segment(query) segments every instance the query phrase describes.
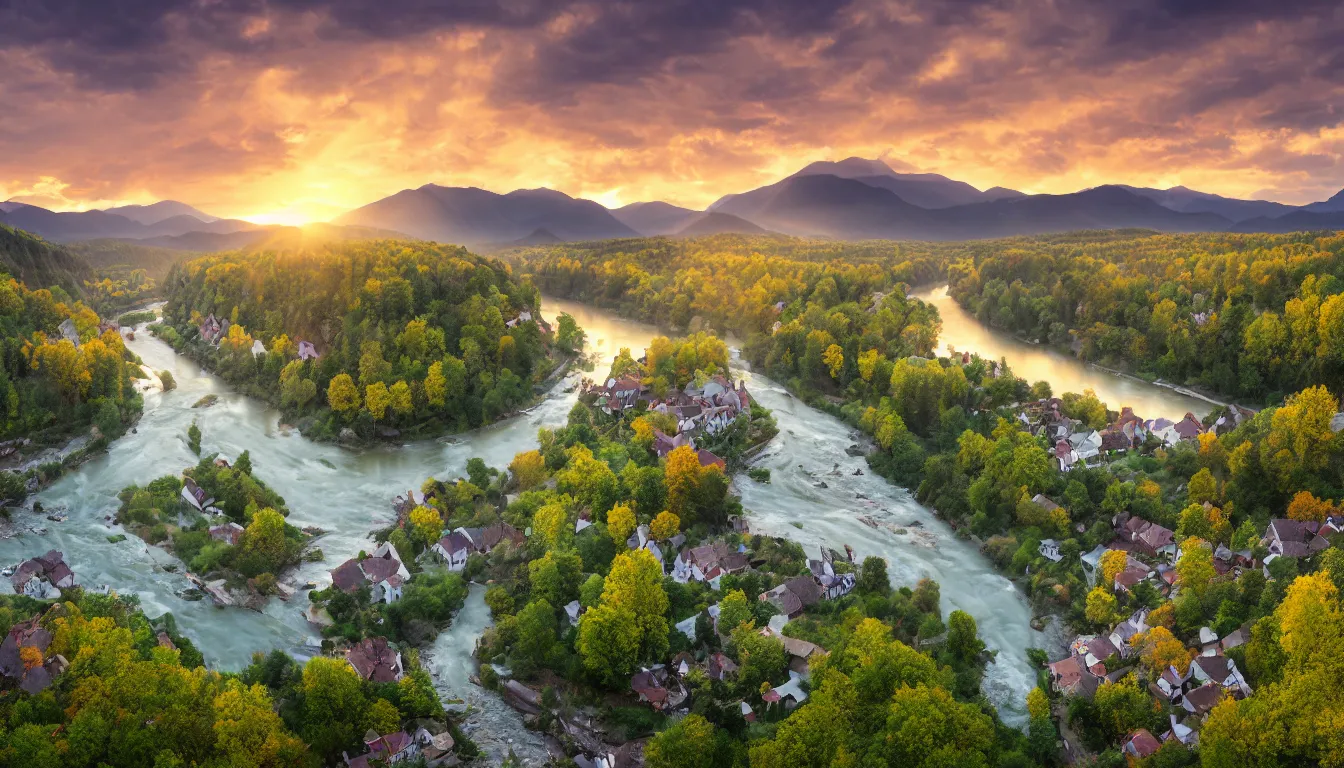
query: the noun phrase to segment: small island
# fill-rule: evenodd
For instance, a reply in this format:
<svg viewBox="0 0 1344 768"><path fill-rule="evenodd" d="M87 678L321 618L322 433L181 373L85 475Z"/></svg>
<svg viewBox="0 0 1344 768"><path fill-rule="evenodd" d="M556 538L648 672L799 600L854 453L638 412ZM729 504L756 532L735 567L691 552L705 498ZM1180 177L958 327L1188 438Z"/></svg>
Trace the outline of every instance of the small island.
<svg viewBox="0 0 1344 768"><path fill-rule="evenodd" d="M142 487L134 484L121 491L117 523L150 544L169 550L188 568L187 577L219 606L236 605L259 609L273 593L286 599L295 590L279 579L305 557L320 557L320 549L305 554L311 537L285 521L288 511L282 498L254 476L249 453L244 451L234 463L217 454L202 458L199 463L178 475L165 475Z"/></svg>

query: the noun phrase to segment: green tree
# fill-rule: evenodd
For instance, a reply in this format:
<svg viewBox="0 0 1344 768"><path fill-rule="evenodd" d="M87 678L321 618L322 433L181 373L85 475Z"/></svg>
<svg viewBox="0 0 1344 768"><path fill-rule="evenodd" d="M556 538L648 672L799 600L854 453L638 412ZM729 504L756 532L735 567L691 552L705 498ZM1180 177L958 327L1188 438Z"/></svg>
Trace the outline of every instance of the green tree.
<svg viewBox="0 0 1344 768"><path fill-rule="evenodd" d="M363 692L360 678L345 660L319 656L309 660L304 667L300 689L303 695L302 732L305 741L325 760L334 761L344 751L357 749L366 725L367 700Z"/></svg>
<svg viewBox="0 0 1344 768"><path fill-rule="evenodd" d="M713 725L698 714L689 714L652 738L645 747L644 756L646 768L700 768L715 753L715 730Z"/></svg>
<svg viewBox="0 0 1344 768"><path fill-rule="evenodd" d="M867 556L863 561L860 567L860 573L857 585L861 591L871 594L885 595L889 593L891 588L887 570L887 564L883 558L875 556Z"/></svg>
<svg viewBox="0 0 1344 768"><path fill-rule="evenodd" d="M199 455L201 451L201 441L202 433L194 419L187 431L188 446L193 453Z"/></svg>
<svg viewBox="0 0 1344 768"><path fill-rule="evenodd" d="M754 621L754 616L751 604L742 589L734 589L726 593L719 604L720 613L718 619L719 630L722 634L731 635L741 624Z"/></svg>

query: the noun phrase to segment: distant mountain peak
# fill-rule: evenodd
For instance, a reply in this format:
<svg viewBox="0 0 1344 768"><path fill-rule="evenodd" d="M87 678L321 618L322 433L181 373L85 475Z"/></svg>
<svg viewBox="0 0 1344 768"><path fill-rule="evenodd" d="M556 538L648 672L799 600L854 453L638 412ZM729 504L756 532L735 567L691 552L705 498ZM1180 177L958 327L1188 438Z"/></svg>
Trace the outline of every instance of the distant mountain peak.
<svg viewBox="0 0 1344 768"><path fill-rule="evenodd" d="M163 200L151 204L122 206L103 209L105 213L117 215L147 226L151 226L166 220L181 216L186 216L204 223L211 223L219 220L219 218L205 213L187 204L172 200Z"/></svg>

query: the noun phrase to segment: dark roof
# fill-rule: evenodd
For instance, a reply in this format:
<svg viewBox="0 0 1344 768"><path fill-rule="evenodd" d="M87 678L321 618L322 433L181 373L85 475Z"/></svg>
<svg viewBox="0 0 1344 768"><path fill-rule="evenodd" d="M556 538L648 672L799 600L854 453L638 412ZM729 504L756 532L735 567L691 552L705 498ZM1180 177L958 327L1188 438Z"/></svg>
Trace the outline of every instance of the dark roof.
<svg viewBox="0 0 1344 768"><path fill-rule="evenodd" d="M1231 673L1232 667L1227 657L1219 655L1212 656L1199 656L1193 661L1212 681L1222 685Z"/></svg>
<svg viewBox="0 0 1344 768"><path fill-rule="evenodd" d="M524 534L509 524L502 522L498 522L485 528L482 535L485 548L490 550L507 539L516 545L522 545L525 540Z"/></svg>
<svg viewBox="0 0 1344 768"><path fill-rule="evenodd" d="M1216 706L1223 696L1223 690L1218 684L1208 683L1185 693L1186 708L1196 714L1204 714Z"/></svg>
<svg viewBox="0 0 1344 768"><path fill-rule="evenodd" d="M45 654L52 640L52 634L39 625L37 616L12 626L4 641L0 645L0 672L7 676L17 677L24 671L19 649L25 647L33 647Z"/></svg>
<svg viewBox="0 0 1344 768"><path fill-rule="evenodd" d="M359 563L360 567L370 582L376 584L385 580L396 574L400 568L400 562L390 557L369 557Z"/></svg>
<svg viewBox="0 0 1344 768"><path fill-rule="evenodd" d="M818 602L822 597L822 591L815 581L811 576L798 576L784 583L788 589L796 595L804 607L810 606Z"/></svg>
<svg viewBox="0 0 1344 768"><path fill-rule="evenodd" d="M355 592L365 581L365 575L358 560L352 558L330 572L334 586L345 592Z"/></svg>
<svg viewBox="0 0 1344 768"><path fill-rule="evenodd" d="M365 638L346 652L347 660L361 677L372 682L395 682L401 678L401 670L396 649L390 645L385 638Z"/></svg>
<svg viewBox="0 0 1344 768"><path fill-rule="evenodd" d="M1125 749L1137 757L1146 758L1157 752L1162 744L1146 729L1140 729L1128 737L1125 743Z"/></svg>

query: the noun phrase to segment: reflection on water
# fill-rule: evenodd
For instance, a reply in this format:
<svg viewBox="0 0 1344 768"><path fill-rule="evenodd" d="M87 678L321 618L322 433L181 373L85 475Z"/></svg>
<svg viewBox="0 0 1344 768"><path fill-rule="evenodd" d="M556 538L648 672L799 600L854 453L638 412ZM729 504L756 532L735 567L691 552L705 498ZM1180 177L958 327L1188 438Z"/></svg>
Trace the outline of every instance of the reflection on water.
<svg viewBox="0 0 1344 768"><path fill-rule="evenodd" d="M1206 401L1134 379L1109 373L1083 363L1071 356L1045 346L1033 345L982 324L952 299L945 286L915 292L913 296L936 306L942 319L942 331L938 343L940 354L950 345L959 352L968 351L995 360L1006 358L1013 373L1029 382L1048 381L1056 395L1091 388L1110 409L1118 411L1123 405L1131 406L1141 417L1149 419L1163 417L1178 421L1188 411L1201 418L1214 407Z"/></svg>

